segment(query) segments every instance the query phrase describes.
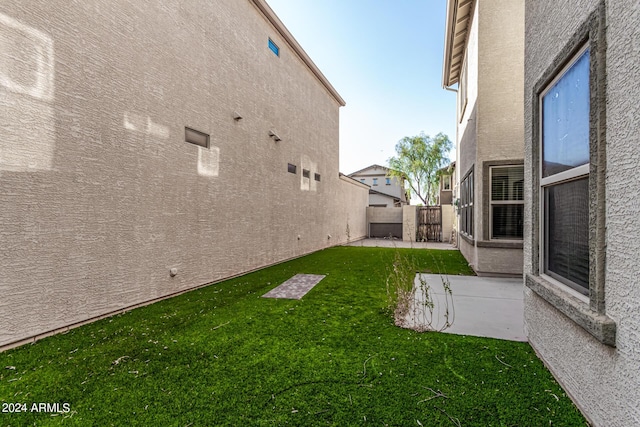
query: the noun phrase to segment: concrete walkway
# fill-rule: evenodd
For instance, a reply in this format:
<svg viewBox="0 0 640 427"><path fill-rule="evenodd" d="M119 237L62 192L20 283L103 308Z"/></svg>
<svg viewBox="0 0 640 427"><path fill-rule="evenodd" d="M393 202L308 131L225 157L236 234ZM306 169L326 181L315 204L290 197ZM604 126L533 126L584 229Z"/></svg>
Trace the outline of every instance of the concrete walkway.
<svg viewBox="0 0 640 427"><path fill-rule="evenodd" d="M457 250L457 248L448 243L436 242L406 242L399 239L377 238L369 238L349 243L343 246L347 246L374 247L401 248L432 249L453 250Z"/></svg>
<svg viewBox="0 0 640 427"><path fill-rule="evenodd" d="M432 325L437 328L445 324L445 293L443 285L443 278L448 279L450 284L452 304L449 300L450 319L454 313L453 325L442 332L453 334L495 338L514 341L527 341L524 331L523 320L523 279L444 275L430 274L420 274L422 278L426 280L435 304ZM415 325L424 319L424 305L419 303L424 301L424 295L420 288L420 282L417 276L416 281L417 290L415 299L417 303L407 316L406 323Z"/></svg>
<svg viewBox="0 0 640 427"><path fill-rule="evenodd" d="M444 275L449 282L451 291L451 298L449 302L449 319L453 319L453 325L442 331L446 333L495 338L514 341L527 341L524 329L523 279L519 278L502 278ZM444 290L441 276L437 274L421 274L430 288L434 303L432 326L439 330L445 323L446 294ZM346 245L351 246L458 250L448 243L428 242L404 242L398 239L365 239ZM431 314L424 311L424 295L420 290L420 282L416 276L416 292L414 305L405 318L405 325L417 327Z"/></svg>

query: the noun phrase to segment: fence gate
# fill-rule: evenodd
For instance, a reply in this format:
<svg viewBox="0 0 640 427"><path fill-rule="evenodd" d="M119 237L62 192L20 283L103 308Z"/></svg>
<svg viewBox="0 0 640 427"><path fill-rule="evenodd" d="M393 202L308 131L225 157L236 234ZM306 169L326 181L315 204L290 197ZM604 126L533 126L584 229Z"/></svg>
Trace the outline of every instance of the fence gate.
<svg viewBox="0 0 640 427"><path fill-rule="evenodd" d="M417 220L418 227L417 228L417 241L441 241L442 229L442 213L441 206L429 206L425 207L418 207L417 212L418 219Z"/></svg>

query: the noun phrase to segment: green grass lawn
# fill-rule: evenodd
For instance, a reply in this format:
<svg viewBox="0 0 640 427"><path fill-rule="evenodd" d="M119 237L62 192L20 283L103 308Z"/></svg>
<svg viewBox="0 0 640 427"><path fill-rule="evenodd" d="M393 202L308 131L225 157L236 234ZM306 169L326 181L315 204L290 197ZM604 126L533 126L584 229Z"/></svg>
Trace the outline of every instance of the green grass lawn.
<svg viewBox="0 0 640 427"><path fill-rule="evenodd" d="M117 425L188 426L246 425L503 426L585 426L584 419L527 344L438 333L420 333L395 327L386 307L385 278L396 249L337 247L204 288L18 348L0 354L0 403L26 403L30 411L32 403L69 403L70 413L0 413L0 425ZM473 274L458 251L397 249L415 257L425 270L455 274ZM298 273L323 274L327 276L301 300L280 300L261 298L263 294Z"/></svg>

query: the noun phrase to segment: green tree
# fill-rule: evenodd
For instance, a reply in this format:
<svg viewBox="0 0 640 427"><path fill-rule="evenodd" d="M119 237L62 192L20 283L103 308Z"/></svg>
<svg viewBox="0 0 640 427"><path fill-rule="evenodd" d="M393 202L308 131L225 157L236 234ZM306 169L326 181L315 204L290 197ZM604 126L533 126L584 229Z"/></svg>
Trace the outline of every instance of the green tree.
<svg viewBox="0 0 640 427"><path fill-rule="evenodd" d="M439 133L433 138L421 132L419 136L405 137L398 142L395 147L396 155L387 160L390 169L388 176L408 181L408 193L417 195L425 205L435 205L439 176L438 171L449 163L448 155L453 144L445 134Z"/></svg>

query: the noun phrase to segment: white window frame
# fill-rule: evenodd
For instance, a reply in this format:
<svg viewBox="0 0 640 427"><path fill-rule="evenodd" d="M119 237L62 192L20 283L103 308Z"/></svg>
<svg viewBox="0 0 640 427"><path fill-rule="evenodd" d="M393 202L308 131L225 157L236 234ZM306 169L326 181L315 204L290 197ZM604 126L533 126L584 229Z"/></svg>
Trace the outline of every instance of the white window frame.
<svg viewBox="0 0 640 427"><path fill-rule="evenodd" d="M540 220L539 235L539 273L541 277L557 286L561 287L575 297L586 303L590 300L588 293L589 289L587 287L587 296L575 289L581 286L576 284L567 279L550 275L546 266L546 258L547 245L545 233L546 229L546 216L545 189L551 186L585 178L589 179L590 162L556 174L547 177L543 177L543 134L542 130L544 117L543 116L543 99L555 85L559 81L564 77L566 73L582 56L591 47L588 42L573 55L571 59L545 88L539 95L539 121L538 125L540 130L538 143L539 155L538 175L540 180L539 189L539 216Z"/></svg>
<svg viewBox="0 0 640 427"><path fill-rule="evenodd" d="M460 215L460 233L470 238L473 238L474 232L474 220L473 215L474 197L474 171L470 170L461 181ZM471 214L471 219L467 221L469 217L469 211ZM467 222L469 222L469 227L467 227ZM470 228L471 232L468 232Z"/></svg>
<svg viewBox="0 0 640 427"><path fill-rule="evenodd" d="M493 236L493 205L523 205L523 216L524 214L524 200L507 200L495 201L492 199L493 193L493 169L508 168L521 167L524 173L524 165L516 164L511 165L498 165L489 167L489 214L489 232L491 240L508 241L522 241L524 238L511 237L513 238L502 238Z"/></svg>
<svg viewBox="0 0 640 427"><path fill-rule="evenodd" d="M442 191L451 191L451 175L442 175ZM450 188L445 188L445 183L448 183L448 187Z"/></svg>

